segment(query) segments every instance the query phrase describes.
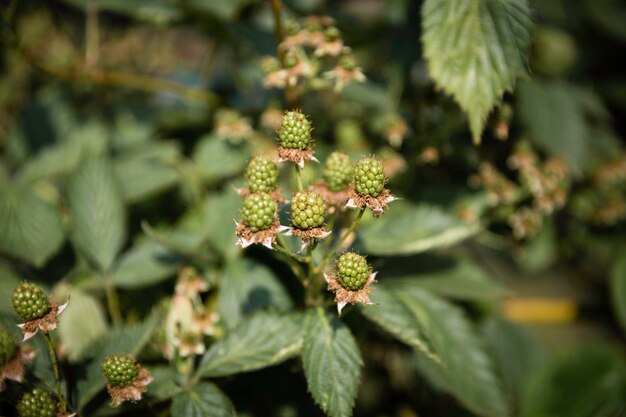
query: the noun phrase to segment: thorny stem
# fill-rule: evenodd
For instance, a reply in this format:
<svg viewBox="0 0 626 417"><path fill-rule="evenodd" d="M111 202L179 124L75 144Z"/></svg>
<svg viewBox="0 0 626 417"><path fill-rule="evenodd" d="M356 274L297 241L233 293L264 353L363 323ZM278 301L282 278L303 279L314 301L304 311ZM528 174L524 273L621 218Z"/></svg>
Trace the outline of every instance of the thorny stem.
<svg viewBox="0 0 626 417"><path fill-rule="evenodd" d="M63 414L66 410L66 401L62 393L59 373L56 356L50 335L48 333L42 332L46 340L49 354L51 362L56 383L57 395L59 399L61 411Z"/></svg>
<svg viewBox="0 0 626 417"><path fill-rule="evenodd" d="M106 294L107 304L108 311L114 325L119 326L122 324L122 318L120 309L118 296L116 290L108 272L105 272L102 276L103 281Z"/></svg>

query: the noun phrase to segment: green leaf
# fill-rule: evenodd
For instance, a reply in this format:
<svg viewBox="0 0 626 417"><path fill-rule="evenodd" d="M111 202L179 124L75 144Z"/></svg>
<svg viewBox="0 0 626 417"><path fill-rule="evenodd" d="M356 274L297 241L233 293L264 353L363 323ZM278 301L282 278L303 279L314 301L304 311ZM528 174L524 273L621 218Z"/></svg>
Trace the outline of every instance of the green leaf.
<svg viewBox="0 0 626 417"><path fill-rule="evenodd" d="M0 251L11 256L21 259L37 267L44 265L60 248L64 240L64 232L58 211L34 195L29 189L18 186L0 187Z"/></svg>
<svg viewBox="0 0 626 417"><path fill-rule="evenodd" d="M31 183L40 179L48 179L69 174L76 168L80 161L81 155L81 145L75 141L66 141L47 147L34 157L27 161L20 169L16 176L16 181L24 183Z"/></svg>
<svg viewBox="0 0 626 417"><path fill-rule="evenodd" d="M299 354L302 347L303 337L302 327L303 317L297 314L277 315L279 314L258 313L243 322L229 333L225 338L213 344L200 363L198 371L203 377L217 377L255 370L275 365Z"/></svg>
<svg viewBox="0 0 626 417"><path fill-rule="evenodd" d="M218 301L218 311L226 326L231 329L238 325L242 318L256 311L269 308L273 308L280 312L289 311L292 307L292 301L281 284L267 267L247 258L242 258L228 263L224 271L220 286L220 295Z"/></svg>
<svg viewBox="0 0 626 417"><path fill-rule="evenodd" d="M408 255L415 254L429 250L446 247L456 244L477 233L481 229L479 224L466 224L437 206L402 204L391 203L396 205L391 207L389 211L381 218L364 225L358 233L367 252L374 255Z"/></svg>
<svg viewBox="0 0 626 417"><path fill-rule="evenodd" d="M127 289L135 289L150 286L160 282L173 276L182 260L180 256L167 249L158 243L150 240L140 240L121 256L119 261L112 275L112 281L117 287Z"/></svg>
<svg viewBox="0 0 626 417"><path fill-rule="evenodd" d="M199 417L204 417L208 416L215 417L232 417L236 416L235 410L230 400L221 392L217 386L211 383L202 382L176 395L173 400L171 408L171 416Z"/></svg>
<svg viewBox="0 0 626 417"><path fill-rule="evenodd" d="M305 374L309 390L316 402L326 414L332 417L344 417L352 415L360 378L362 361L359 349L351 332L335 315L326 314L320 307L309 313L306 319L304 343L302 353Z"/></svg>
<svg viewBox="0 0 626 417"><path fill-rule="evenodd" d="M184 389L176 383L182 376L172 367L159 365L157 366L151 366L147 367L148 371L150 372L154 379L150 384L149 387L148 395L161 401L169 399L176 395Z"/></svg>
<svg viewBox="0 0 626 417"><path fill-rule="evenodd" d="M117 13L151 23L162 25L178 20L181 16L181 10L174 5L170 4L165 0L107 0L98 2L99 10ZM78 8L82 11L86 10L88 4L88 0L62 0L66 3Z"/></svg>
<svg viewBox="0 0 626 417"><path fill-rule="evenodd" d="M507 416L509 412L507 403L500 382L496 376L490 358L486 353L471 324L459 308L434 295L422 290L405 288L400 292L396 292L396 296L418 317L424 333L430 342L436 355L441 358L443 366L438 365L419 351L416 351L418 368L434 385L456 397L466 408L482 416L493 417Z"/></svg>
<svg viewBox="0 0 626 417"><path fill-rule="evenodd" d="M18 287L23 278L19 275L8 265L0 264L0 275L2 281L2 285L0 285L0 300L4 300L0 304L0 315L16 316L10 301L14 289Z"/></svg>
<svg viewBox="0 0 626 417"><path fill-rule="evenodd" d="M201 138L193 153L193 160L202 176L206 180L210 182L214 182L224 178L232 176L242 171L246 165L249 155L245 147L241 145L233 145L224 140L212 135L208 135Z"/></svg>
<svg viewBox="0 0 626 417"><path fill-rule="evenodd" d="M107 331L107 323L105 314L100 303L93 297L75 288L66 285L62 285L54 290L55 298L62 302L69 299L70 301L65 311L59 318L59 328L58 333L62 343L65 347L68 359L75 362L81 360L87 352L87 349Z"/></svg>
<svg viewBox="0 0 626 417"><path fill-rule="evenodd" d="M612 269L611 274L610 288L611 292L611 297L614 311L620 324L626 333L626 257L623 256L615 263Z"/></svg>
<svg viewBox="0 0 626 417"><path fill-rule="evenodd" d="M547 362L545 366L533 374L527 386L520 417L576 417L621 416L626 408L626 366L622 356L616 351L604 345L596 344L580 346Z"/></svg>
<svg viewBox="0 0 626 417"><path fill-rule="evenodd" d="M500 317L492 316L482 324L481 328L486 344L509 397L517 403L523 394L523 389L528 379L541 363L542 353L537 342L526 329Z"/></svg>
<svg viewBox="0 0 626 417"><path fill-rule="evenodd" d="M136 202L169 189L176 185L182 179L179 172L172 163L179 157L179 152L176 146L168 143L155 143L138 149L114 162L114 171L124 199L128 202Z"/></svg>
<svg viewBox="0 0 626 417"><path fill-rule="evenodd" d="M382 284L379 284L374 287L374 291L370 298L374 305L363 307L361 310L365 317L378 325L400 341L412 347L421 351L435 362L441 362L441 359L433 352L429 342L421 329L421 323L414 311L399 298L397 297L395 293Z"/></svg>
<svg viewBox="0 0 626 417"><path fill-rule="evenodd" d="M111 330L93 344L89 350L91 360L87 362L84 373L77 382L78 406L80 410L99 393L106 385L100 366L106 356L122 352L131 355L137 355L150 339L155 328L161 319L161 315L159 311L155 311L149 318L142 323L137 325L124 328L120 328Z"/></svg>
<svg viewBox="0 0 626 417"><path fill-rule="evenodd" d="M78 251L82 252L101 272L109 270L124 242L125 236L125 210L122 198L117 185L113 171L106 160L93 158L85 161L71 177L68 186L68 201L70 209L73 241Z"/></svg>
<svg viewBox="0 0 626 417"><path fill-rule="evenodd" d="M526 0L426 0L422 7L422 41L430 75L443 90L452 95L468 115L474 143L479 143L486 118L491 110L500 100L504 92L513 90L517 77L526 74L525 55L530 41L532 24L530 10Z"/></svg>
<svg viewBox="0 0 626 417"><path fill-rule="evenodd" d="M230 258L234 257L239 251L236 242L235 226L234 221L238 218L241 205L241 197L233 190L228 189L221 193L212 195L203 202L202 209L202 217L208 240L212 246L221 252L223 256Z"/></svg>
<svg viewBox="0 0 626 417"><path fill-rule="evenodd" d="M421 288L441 296L463 300L492 300L503 296L507 293L503 287L488 276L485 271L480 268L467 258L456 261L449 267L427 273L413 274L386 280L386 285L401 293L405 288Z"/></svg>

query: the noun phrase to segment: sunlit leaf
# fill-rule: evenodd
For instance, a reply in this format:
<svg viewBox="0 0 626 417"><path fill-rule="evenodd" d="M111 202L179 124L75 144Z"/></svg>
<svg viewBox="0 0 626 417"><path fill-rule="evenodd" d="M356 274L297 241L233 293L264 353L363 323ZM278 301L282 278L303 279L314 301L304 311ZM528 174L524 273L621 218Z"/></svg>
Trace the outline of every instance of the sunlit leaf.
<svg viewBox="0 0 626 417"><path fill-rule="evenodd" d="M173 399L171 410L171 416L199 417L236 417L235 409L230 401L221 391L217 386L211 383L203 382L189 388L182 392L177 394Z"/></svg>

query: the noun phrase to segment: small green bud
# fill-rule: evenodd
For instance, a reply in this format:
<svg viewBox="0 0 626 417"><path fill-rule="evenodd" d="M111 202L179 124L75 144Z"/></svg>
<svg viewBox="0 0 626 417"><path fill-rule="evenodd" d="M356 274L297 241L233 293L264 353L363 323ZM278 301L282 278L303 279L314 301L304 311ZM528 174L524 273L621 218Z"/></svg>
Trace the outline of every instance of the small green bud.
<svg viewBox="0 0 626 417"><path fill-rule="evenodd" d="M293 196L291 203L291 219L293 226L299 229L309 229L319 227L323 225L327 208L326 204L320 195L313 191L300 191Z"/></svg>
<svg viewBox="0 0 626 417"><path fill-rule="evenodd" d="M284 116L283 116L280 129L278 133L278 142L281 147L291 149L298 149L303 150L309 147L311 140L311 133L312 129L311 124L305 115L297 110L287 112Z"/></svg>
<svg viewBox="0 0 626 417"><path fill-rule="evenodd" d="M30 393L25 393L17 405L17 409L19 417L54 417L57 415L56 402L50 393L39 388L35 388Z"/></svg>
<svg viewBox="0 0 626 417"><path fill-rule="evenodd" d="M248 187L253 193L258 192L269 192L275 190L278 184L278 168L275 162L263 156L255 156L250 162L247 167L245 175L248 181Z"/></svg>
<svg viewBox="0 0 626 417"><path fill-rule="evenodd" d="M135 359L126 355L114 355L106 358L101 365L101 368L108 384L118 387L129 387L137 378L139 367Z"/></svg>
<svg viewBox="0 0 626 417"><path fill-rule="evenodd" d="M326 160L323 170L323 177L326 182L327 187L332 191L338 192L346 189L351 181L353 176L353 165L348 155L341 152L332 152Z"/></svg>
<svg viewBox="0 0 626 417"><path fill-rule="evenodd" d="M367 196L376 197L383 192L385 183L385 176L382 161L371 157L364 157L356 163L354 174L355 191L362 196Z"/></svg>
<svg viewBox="0 0 626 417"><path fill-rule="evenodd" d="M271 227L275 219L277 208L276 202L269 194L262 192L258 192L250 195L245 199L241 213L243 223L253 232L257 232L261 230L265 230Z"/></svg>
<svg viewBox="0 0 626 417"><path fill-rule="evenodd" d="M369 278L371 268L368 264L365 257L352 252L346 252L340 256L336 263L336 269L337 279L343 288L353 291L357 291L364 287Z"/></svg>
<svg viewBox="0 0 626 417"><path fill-rule="evenodd" d="M36 284L28 282L24 282L19 287L15 289L12 298L12 305L17 314L23 319L27 321L38 319L44 316L49 312L50 308L48 297L40 286Z"/></svg>

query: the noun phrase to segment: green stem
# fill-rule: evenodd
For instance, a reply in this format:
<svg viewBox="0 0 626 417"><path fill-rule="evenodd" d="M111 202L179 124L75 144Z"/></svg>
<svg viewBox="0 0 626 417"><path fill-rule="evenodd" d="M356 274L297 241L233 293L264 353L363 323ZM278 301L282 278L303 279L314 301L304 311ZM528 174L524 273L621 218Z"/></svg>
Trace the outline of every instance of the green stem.
<svg viewBox="0 0 626 417"><path fill-rule="evenodd" d="M350 226L348 230L344 234L338 241L333 248L329 253L323 260L320 265L320 270L323 270L324 267L329 260L335 257L335 256L340 249L342 245L350 234L355 230L361 219L365 211L365 208L361 208L357 216Z"/></svg>
<svg viewBox="0 0 626 417"><path fill-rule="evenodd" d="M300 167L296 164L294 164L295 172L296 182L298 189L298 191L302 191L303 189L303 185L301 177Z"/></svg>
<svg viewBox="0 0 626 417"><path fill-rule="evenodd" d="M119 301L117 293L114 285L112 281L108 272L105 272L102 276L103 281L106 295L108 311L112 321L115 326L121 326L122 322L122 317L119 305Z"/></svg>
<svg viewBox="0 0 626 417"><path fill-rule="evenodd" d="M61 410L64 413L66 410L66 401L62 393L59 373L56 356L50 335L42 332L47 342L48 350L52 365L53 371L55 377L56 383L57 395L59 399Z"/></svg>
<svg viewBox="0 0 626 417"><path fill-rule="evenodd" d="M279 252L288 256L298 261L299 262L306 263L310 263L311 259L310 256L303 257L292 252L288 249L276 243L272 247Z"/></svg>
<svg viewBox="0 0 626 417"><path fill-rule="evenodd" d="M285 67L285 62L286 49L279 47L284 38L284 33L282 21L282 0L271 0L272 11L274 23L274 34L276 42L278 56L283 67ZM291 85L286 85L284 91L286 102L293 108L297 105L298 98L295 90Z"/></svg>

